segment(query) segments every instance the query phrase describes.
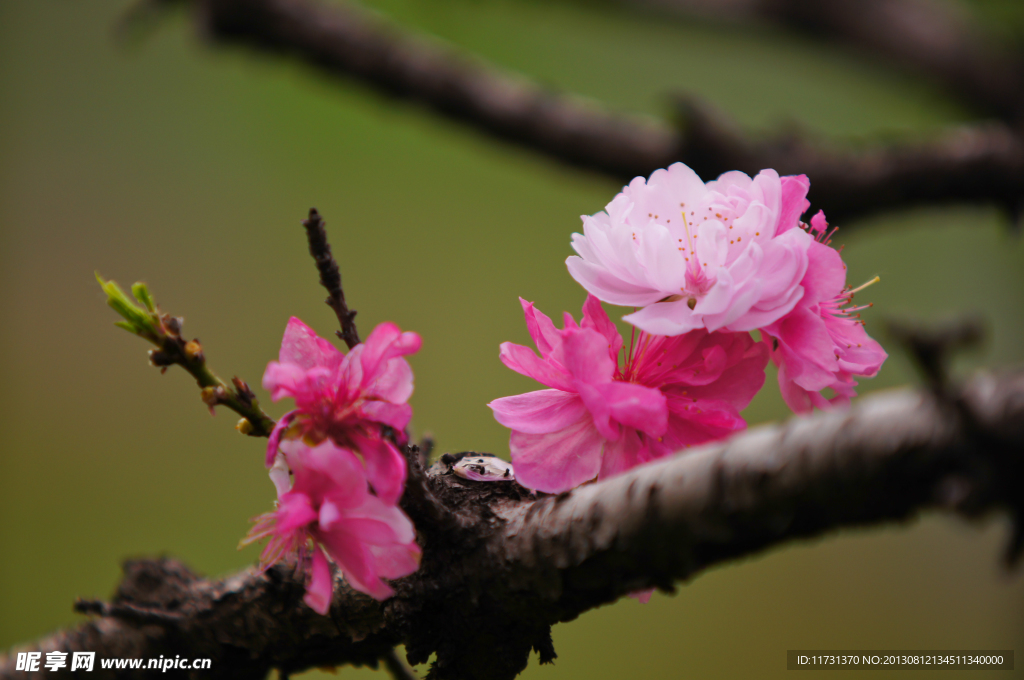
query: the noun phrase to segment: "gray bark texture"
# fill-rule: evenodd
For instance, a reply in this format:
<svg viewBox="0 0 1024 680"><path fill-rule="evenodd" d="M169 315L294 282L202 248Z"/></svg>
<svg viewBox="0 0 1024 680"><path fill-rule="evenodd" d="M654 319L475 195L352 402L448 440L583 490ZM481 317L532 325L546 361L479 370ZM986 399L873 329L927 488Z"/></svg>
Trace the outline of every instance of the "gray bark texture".
<svg viewBox="0 0 1024 680"><path fill-rule="evenodd" d="M633 591L652 587L667 591L712 566L845 528L907 521L926 509L941 508L972 517L994 510L1008 511L1016 523L1007 555L1020 554L1024 506L1024 370L998 375L978 374L961 386L934 391L906 389L866 396L852 408L755 428L721 443L701 447L556 496L531 494L513 482L472 482L447 474L440 463L425 471L416 447L409 447L410 479L402 505L415 522L424 558L419 572L393 583L397 596L382 603L349 589L339 578L329 616L319 616L303 604L304 581L288 563L261 573L253 567L222 580L205 580L171 558L127 562L124 578L110 603L78 601L76 609L91 615L88 621L0 657L0 679L34 677L14 670L16 651L96 651L98 658L176 656L213 659L212 669L194 672L194 678L263 678L273 667L285 674L316 666L395 664L391 648L404 643L410 663L421 663L437 653L429 676L441 680L511 680L524 668L533 649L544 663L555 658L549 628ZM94 678L163 676L162 672L100 670L98 660Z"/></svg>

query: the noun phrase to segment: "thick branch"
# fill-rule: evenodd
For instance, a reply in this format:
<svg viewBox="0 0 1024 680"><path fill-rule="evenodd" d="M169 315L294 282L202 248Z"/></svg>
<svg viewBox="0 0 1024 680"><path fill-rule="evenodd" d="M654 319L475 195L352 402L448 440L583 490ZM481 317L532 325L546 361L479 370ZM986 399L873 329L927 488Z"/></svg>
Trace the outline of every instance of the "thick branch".
<svg viewBox="0 0 1024 680"><path fill-rule="evenodd" d="M647 120L603 111L596 103L549 91L476 58L398 28L347 4L324 6L309 0L199 0L206 33L218 41L243 43L259 49L293 55L336 76L357 79L384 93L414 100L447 117L567 163L598 171L624 182L682 160L708 180L726 170L740 169L751 174L770 166L785 174L807 173L813 181L812 200L835 221L875 211L928 202L989 201L1016 211L1024 191L1024 145L1008 128L994 124L952 130L932 140L860 150L834 150L802 138L752 139L693 106L687 106L680 132Z"/></svg>
<svg viewBox="0 0 1024 680"><path fill-rule="evenodd" d="M517 508L507 516L508 552L522 566L520 587L543 569L558 571L563 621L600 602L636 589L654 586L669 589L674 580L686 579L715 564L759 552L788 540L817 536L837 528L906 520L927 508L947 508L971 515L997 506L1009 508L1019 523L1024 517L1019 488L1024 472L1024 372L1002 378L977 377L962 395L962 405L938 402L932 395L903 391L873 395L851 410L791 420L783 425L757 428L726 443L638 468L632 474L578 489L567 498L539 501L534 508Z"/></svg>
<svg viewBox="0 0 1024 680"><path fill-rule="evenodd" d="M939 0L751 0L623 0L628 4L646 6L685 17L696 15L732 21L765 20L807 32L815 38L840 42L871 56L893 62L933 78L968 105L1011 122L1024 122L1024 55L979 25L964 9Z"/></svg>
<svg viewBox="0 0 1024 680"><path fill-rule="evenodd" d="M286 565L261 574L251 569L221 581L199 579L173 560L129 562L123 583L108 609L91 602L81 607L103 615L32 645L36 650L92 650L101 658L173 655L213 658L213 667L201 677L261 678L273 666L288 672L319 665L374 664L396 644L405 643L411 662L420 663L436 651L432 677L509 680L524 667L531 648L545 660L553 658L548 627L640 588L667 588L713 565L842 528L903 521L928 508L948 508L971 516L994 508L1009 508L1019 526L1024 512L1020 490L1024 475L1024 370L998 377L982 374L940 400L927 391L902 390L865 397L850 411L823 414L751 430L728 441L640 467L621 476L554 497L534 498L511 482L475 483L440 474L438 466L415 482L429 487L404 507L415 519L425 558L419 572L394 583L398 595L381 604L343 586L337 588L330 616L321 618L302 603L303 581ZM0 678L23 678L11 656L0 660ZM96 678L117 677L117 672L96 670ZM434 513L421 510L432 503L440 507Z"/></svg>

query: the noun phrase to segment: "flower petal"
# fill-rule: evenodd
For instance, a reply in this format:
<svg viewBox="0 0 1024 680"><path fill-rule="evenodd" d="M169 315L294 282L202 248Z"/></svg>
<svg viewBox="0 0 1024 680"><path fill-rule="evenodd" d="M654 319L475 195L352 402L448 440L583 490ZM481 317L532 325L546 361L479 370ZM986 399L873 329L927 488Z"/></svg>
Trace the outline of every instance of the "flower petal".
<svg viewBox="0 0 1024 680"><path fill-rule="evenodd" d="M327 496L340 507L358 505L369 494L364 466L352 451L337 446L328 438L315 447L310 447L301 439L283 441L281 448L294 475L293 491L301 491L320 501Z"/></svg>
<svg viewBox="0 0 1024 680"><path fill-rule="evenodd" d="M602 452L605 441L596 430L590 418L586 417L574 424L556 432L545 434L529 434L513 431L510 440L510 449L517 480L524 487L550 493L560 493L596 477L600 469Z"/></svg>
<svg viewBox="0 0 1024 680"><path fill-rule="evenodd" d="M365 543L376 545L402 545L412 543L415 538L415 530L412 522L399 507L385 502L376 496L368 495L362 504L356 507L346 509L343 516L346 531L355 536Z"/></svg>
<svg viewBox="0 0 1024 680"><path fill-rule="evenodd" d="M653 437L661 436L665 431L668 415L665 396L657 389L638 384L617 381L588 387L587 393L581 390L581 396L590 411L596 424L603 418L608 418L627 427L642 431ZM609 439L618 439L604 435Z"/></svg>
<svg viewBox="0 0 1024 680"><path fill-rule="evenodd" d="M310 369L315 367L334 368L338 366L344 355L330 342L317 336L315 332L296 317L291 317L286 327L279 354L279 360L281 364L292 364L305 369Z"/></svg>
<svg viewBox="0 0 1024 680"><path fill-rule="evenodd" d="M359 411L361 416L368 420L384 424L398 431L403 431L408 425L412 416L412 409L410 405L403 403L392 403L385 401L367 401L360 406Z"/></svg>
<svg viewBox="0 0 1024 680"><path fill-rule="evenodd" d="M786 365L788 378L813 391L824 389L833 379L833 373L839 368L833 348L834 344L821 315L799 305L788 315L775 324L762 330L768 335L778 340L778 348L772 352L772 359L779 366Z"/></svg>
<svg viewBox="0 0 1024 680"><path fill-rule="evenodd" d="M562 331L561 357L555 356L569 372L577 383L599 384L612 381L616 368L615 360L608 354L608 343L604 336L593 330L579 328Z"/></svg>
<svg viewBox="0 0 1024 680"><path fill-rule="evenodd" d="M313 552L310 574L304 601L308 606L321 615L327 615L331 604L333 587L329 564L326 557L320 548L316 547Z"/></svg>
<svg viewBox="0 0 1024 680"><path fill-rule="evenodd" d="M265 463L268 468L273 467L280 445L282 436L298 414L298 410L293 410L284 414L275 425L270 435L266 454Z"/></svg>
<svg viewBox="0 0 1024 680"><path fill-rule="evenodd" d="M394 594L393 589L382 581L376 569L374 557L368 548L354 536L340 528L330 532L321 532L318 537L328 553L334 560L353 589L365 593L378 600L385 600Z"/></svg>
<svg viewBox="0 0 1024 680"><path fill-rule="evenodd" d="M570 274L582 287L602 300L613 304L625 306L643 306L656 302L665 296L664 292L656 290L644 283L635 283L618 278L599 265L576 256L569 256L565 262Z"/></svg>
<svg viewBox="0 0 1024 680"><path fill-rule="evenodd" d="M615 325L605 312L598 298L589 294L583 306L583 315L582 328L594 330L600 333L608 342L609 354L615 362L623 345L623 339Z"/></svg>
<svg viewBox="0 0 1024 680"><path fill-rule="evenodd" d="M364 347L360 359L363 372L362 383L364 387L368 386L378 379L389 361L394 358L413 354L420 349L422 341L418 334L410 332L402 333L396 324L388 322L378 324L363 343Z"/></svg>
<svg viewBox="0 0 1024 680"><path fill-rule="evenodd" d="M277 453L269 472L269 476L276 489L279 498L292 489L292 482L289 469L286 462L285 456L281 453Z"/></svg>
<svg viewBox="0 0 1024 680"><path fill-rule="evenodd" d="M599 479L603 480L620 474L650 459L650 452L648 447L635 430L627 430L618 442L610 442L606 444L599 475Z"/></svg>
<svg viewBox="0 0 1024 680"><path fill-rule="evenodd" d="M373 397L398 404L405 403L412 395L414 388L414 383L412 370L405 358L393 358L384 365L383 370L379 371L375 379L366 386L364 393L366 397Z"/></svg>
<svg viewBox="0 0 1024 680"><path fill-rule="evenodd" d="M305 391L309 383L308 378L309 370L292 363L283 363L270 361L263 376L262 382L264 389L270 392L272 401L277 401L283 398L292 397Z"/></svg>
<svg viewBox="0 0 1024 680"><path fill-rule="evenodd" d="M280 534L288 534L316 521L319 515L313 505L312 499L304 492L293 490L283 495L279 500L279 506L277 511L276 532Z"/></svg>
<svg viewBox="0 0 1024 680"><path fill-rule="evenodd" d="M508 368L553 388L565 391L573 391L573 382L572 377L567 370L553 361L539 358L533 351L523 346L508 342L501 344L499 357Z"/></svg>
<svg viewBox="0 0 1024 680"><path fill-rule="evenodd" d="M801 283L805 290L805 304L809 306L834 298L842 292L846 281L846 269L838 252L835 249L812 240L808 253L808 267Z"/></svg>
<svg viewBox="0 0 1024 680"><path fill-rule="evenodd" d="M383 546L371 545L367 546L371 556L374 571L381 577L387 579L397 579L413 573L419 568L422 552L415 542L403 545Z"/></svg>
<svg viewBox="0 0 1024 680"><path fill-rule="evenodd" d="M696 314L689 308L687 299L678 300L650 305L623 317L625 321L648 333L653 335L676 336L703 326L703 321L700 315Z"/></svg>
<svg viewBox="0 0 1024 680"><path fill-rule="evenodd" d="M377 436L354 435L353 440L364 458L367 479L381 500L388 504L396 504L402 495L407 472L405 459L393 444Z"/></svg>
<svg viewBox="0 0 1024 680"><path fill-rule="evenodd" d="M550 318L536 309L533 303L520 298L520 302L523 310L527 325L528 331L542 357L547 359L553 348L561 342L559 334Z"/></svg>
<svg viewBox="0 0 1024 680"><path fill-rule="evenodd" d="M548 389L496 399L488 405L493 411L496 420L505 427L527 434L541 434L553 432L563 429L580 420L587 412L585 405L577 394L560 390Z"/></svg>
<svg viewBox="0 0 1024 680"><path fill-rule="evenodd" d="M810 182L806 175L798 175L781 177L781 207L775 233L777 235L797 226L801 216L810 206L810 202L806 199Z"/></svg>

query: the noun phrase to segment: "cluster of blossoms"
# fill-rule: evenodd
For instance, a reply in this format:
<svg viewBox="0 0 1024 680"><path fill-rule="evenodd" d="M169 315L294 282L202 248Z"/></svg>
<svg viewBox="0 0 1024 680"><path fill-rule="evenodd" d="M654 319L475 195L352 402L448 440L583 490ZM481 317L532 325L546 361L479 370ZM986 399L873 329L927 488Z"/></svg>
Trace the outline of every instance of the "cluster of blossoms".
<svg viewBox="0 0 1024 680"><path fill-rule="evenodd" d="M528 301L521 301L530 335L539 353L517 344L502 343L500 358L509 367L549 388L491 402L495 418L511 430L510 448L516 482L535 491L558 493L702 443L720 439L747 426L740 414L763 385L768 359L776 363L782 396L796 413L848 402L860 377L875 376L887 354L864 332L843 265L822 212L804 223L809 183L805 176L782 177L768 169L753 177L732 171L705 185L686 165L677 164L630 183L598 214L583 217L583 235L575 233L568 271L588 291L580 324L567 313L561 330ZM355 589L382 600L394 593L385 580L408 575L417 569L420 555L412 523L398 506L406 479L406 461L397 447L406 444L413 376L405 357L420 349L420 337L386 322L345 355L294 317L287 326L278 361L269 363L263 383L274 399L293 398L297 407L281 418L270 438L266 462L278 492L277 509L258 518L247 540L268 540L260 561L266 566L295 553L309 573L306 603L325 614L332 597L331 561ZM624 319L634 326L628 347L600 303L635 307Z"/></svg>
<svg viewBox="0 0 1024 680"><path fill-rule="evenodd" d="M417 352L422 341L415 333L403 333L392 323L379 324L366 340L344 354L296 318L289 320L277 362L269 363L262 382L275 401L287 397L294 398L297 407L281 418L271 436L267 452L267 465L278 493L277 509L258 518L245 543L269 538L260 560L264 569L290 553L296 553L309 572L305 602L318 613L325 614L330 606L333 582L328 556L353 588L382 600L394 593L382 579L396 579L417 570L420 554L412 522L397 505L404 489L406 462L396 446L404 444L412 408L406 403L413 391L413 375L404 356Z"/></svg>
<svg viewBox="0 0 1024 680"><path fill-rule="evenodd" d="M593 479L610 477L647 461L679 451L694 444L724 437L746 425L739 414L762 386L769 351L748 334L712 332L700 329L676 337L655 336L642 331L633 337L621 368L617 360L624 343L596 297L589 295L584 305L582 325L577 325L570 315L565 315L565 327L558 331L550 319L523 300L528 329L542 357L520 344L503 343L500 356L505 365L552 388L496 400L490 404L498 421L512 430L510 446L517 479L526 487L551 493L565 491Z"/></svg>
<svg viewBox="0 0 1024 680"><path fill-rule="evenodd" d="M786 403L798 413L849 401L859 376L874 376L887 356L878 343L867 336L851 302L856 289L846 287L846 268L831 242L824 216L820 211L807 225L800 219L809 207L806 176L783 177L768 169L753 177L733 171L705 184L689 167L679 163L634 180L599 213L583 217L584 234L575 234L572 245L577 254L566 261L570 274L589 292L580 326L568 314L560 331L529 303L523 302L528 329L541 357L519 344L503 343L500 357L507 366L551 388L492 401L495 419L512 430L510 448L517 479L526 487L557 494L590 480L607 478L646 461L727 435L746 426L739 414L762 386L769 357L778 367L779 384ZM623 318L635 327L627 349L599 302L639 308ZM761 333L756 343L750 331Z"/></svg>

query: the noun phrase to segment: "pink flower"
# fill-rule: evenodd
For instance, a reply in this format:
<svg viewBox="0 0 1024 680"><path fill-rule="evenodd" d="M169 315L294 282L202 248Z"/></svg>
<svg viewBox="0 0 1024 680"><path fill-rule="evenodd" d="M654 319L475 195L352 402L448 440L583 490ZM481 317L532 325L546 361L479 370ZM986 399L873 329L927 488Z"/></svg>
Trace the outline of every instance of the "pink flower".
<svg viewBox="0 0 1024 680"><path fill-rule="evenodd" d="M773 170L763 170L753 179L740 172L730 172L705 185L691 169L679 162L664 170L656 170L647 181L638 176L599 213L583 217L585 234L573 236L573 247L578 254L565 261L572 276L590 293L611 304L643 307L624 319L649 334L678 335L695 329L749 331L773 322L792 310L804 293L800 285L808 264L807 252L812 240L803 230L793 228L806 207L807 177L781 177Z"/></svg>
<svg viewBox="0 0 1024 680"><path fill-rule="evenodd" d="M779 369L778 376L781 390L786 403L796 412L809 412L814 407L825 409L832 405L847 404L855 393L855 376L874 377L888 356L878 343L867 335L856 313L865 307L851 307L854 295L860 288L852 290L846 285L846 269L838 252L828 245L830 237L824 215L821 211L811 221L809 230L816 234L809 250L809 265L801 283L805 293L798 304L790 313L761 329L765 342L772 346L771 357ZM835 395L828 400L819 392L830 387Z"/></svg>
<svg viewBox="0 0 1024 680"><path fill-rule="evenodd" d="M632 339L621 368L617 359L624 342L593 294L584 303L582 326L566 313L563 331L556 329L550 319L521 299L528 328L541 356L522 346L503 342L500 356L505 365L552 388L494 400L490 405L498 422L512 429L510 447L517 480L526 487L552 493L565 491L592 479L610 477L646 461L673 453L692 445L723 437L746 426L739 414L763 384L768 352L745 333L710 333L702 329L672 338L641 333Z"/></svg>
<svg viewBox="0 0 1024 680"><path fill-rule="evenodd" d="M362 455L372 487L384 502L394 505L401 496L406 474L405 460L385 432L386 427L401 445L406 441L405 431L411 417L411 407L406 403L413 391L412 369L402 357L417 352L422 342L416 333L403 333L393 323L383 323L375 328L368 338L345 355L293 316L286 327L278 362L269 362L262 384L270 392L274 401L287 397L295 398L297 408L282 417L271 436L266 461L268 468L272 465L282 438L302 437L313 446L328 438L340 447L357 451Z"/></svg>
<svg viewBox="0 0 1024 680"><path fill-rule="evenodd" d="M412 522L399 508L370 493L365 470L355 454L326 440L312 448L297 439L282 444L287 462L294 476L294 487L281 493L276 510L258 517L243 544L269 539L261 555L261 567L265 569L290 553L297 553L309 571L305 602L319 614L327 614L334 589L327 556L333 560L352 587L379 600L388 599L395 591L381 579L393 579L408 575L418 568L421 551L414 541L415 534Z"/></svg>

